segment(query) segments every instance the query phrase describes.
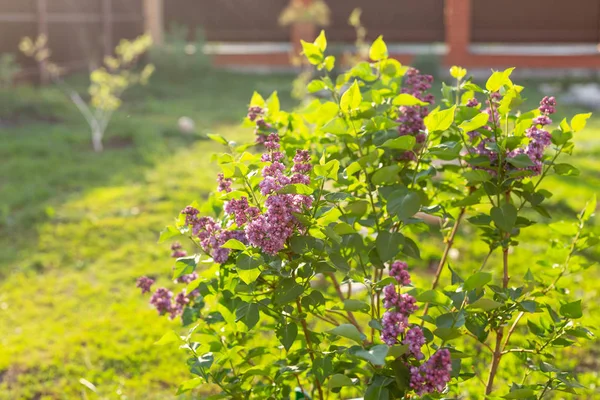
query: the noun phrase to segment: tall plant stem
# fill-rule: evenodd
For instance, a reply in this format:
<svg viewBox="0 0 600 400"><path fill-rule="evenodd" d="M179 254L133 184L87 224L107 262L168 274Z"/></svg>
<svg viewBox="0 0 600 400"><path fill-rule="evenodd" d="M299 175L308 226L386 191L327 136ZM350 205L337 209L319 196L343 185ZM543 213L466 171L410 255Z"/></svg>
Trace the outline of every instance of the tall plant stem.
<svg viewBox="0 0 600 400"><path fill-rule="evenodd" d="M314 363L315 358L313 353L312 342L311 342L307 324L305 318L300 318L301 323L305 337L307 346L311 360ZM323 392L321 384L315 375L315 383L317 390L319 394L319 399L322 400L324 399ZM302 307L300 302L297 298L296 303L299 314L303 313Z"/></svg>
<svg viewBox="0 0 600 400"><path fill-rule="evenodd" d="M450 251L454 243L455 237L458 231L459 226L464 215L466 211L466 207L462 207L460 210L453 228L449 234L446 239L446 245L441 259L439 263L437 268L432 286L432 289L435 289L439 283L440 277ZM429 303L426 303L424 309L423 316L427 316L429 308ZM425 323L422 321L422 325Z"/></svg>
<svg viewBox="0 0 600 400"><path fill-rule="evenodd" d="M505 344L503 345L502 341L504 334L504 326L499 326L496 330L496 341L491 365L485 392L486 395L491 394L495 377L497 373L498 366L502 357ZM507 289L509 281L508 266L508 245L503 248L503 289ZM509 337L516 326L516 325L515 323L509 331ZM507 241L510 235L507 233ZM518 318L516 322L518 323Z"/></svg>
<svg viewBox="0 0 600 400"><path fill-rule="evenodd" d="M346 299L345 298L341 289L341 287L337 279L333 273L329 273L328 275L330 279L331 279L335 289L338 296L342 302ZM354 315L351 311L347 311L348 320L358 329L358 331L362 333L362 330L356 319Z"/></svg>

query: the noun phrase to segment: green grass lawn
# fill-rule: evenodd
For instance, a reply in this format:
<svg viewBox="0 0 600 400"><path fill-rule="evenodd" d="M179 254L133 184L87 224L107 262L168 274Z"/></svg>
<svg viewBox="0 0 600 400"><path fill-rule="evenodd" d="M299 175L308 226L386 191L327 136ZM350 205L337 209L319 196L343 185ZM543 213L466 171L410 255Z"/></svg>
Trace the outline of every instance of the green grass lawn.
<svg viewBox="0 0 600 400"><path fill-rule="evenodd" d="M210 155L222 147L214 142L201 140L201 134L215 132L240 142L253 140L251 130L238 128L253 89L265 94L278 89L284 106L290 108L290 76L247 76L230 73L204 72L194 78L171 85L158 76L150 86L129 91L124 108L116 114L105 140L107 149L99 155L91 150L90 136L85 123L59 91L51 87L38 91L27 87L0 94L0 294L0 399L55 399L76 398L163 399L173 397L178 383L189 378L182 353L171 347L155 347L152 343L178 324L157 316L134 286L137 276L164 272L159 281L167 284L170 265L168 245L157 245L158 231L173 220L179 210L195 199L201 201L215 186L216 166L210 163ZM581 144L570 162L580 168L583 174L576 179L551 178L544 184L555 192L553 201L561 217L571 218L600 187L600 118L595 118L576 140ZM540 224L525 233L531 242L515 251L515 276L529 268L540 275L548 272L534 261L545 257L549 242L548 229ZM567 279L574 296L585 299L587 323L600 320L597 267ZM600 349L596 346L561 362L578 366L582 383L591 386L596 382ZM484 245L463 240L457 243L458 254L452 263L458 270L471 270L485 250ZM423 261L414 266L426 275L428 264L442 253L440 242L429 241L423 248ZM182 116L192 117L197 123L197 135L183 135L177 129L177 119ZM94 384L97 394L80 382ZM492 270L499 265L493 258L489 265ZM598 259L597 252L587 255Z"/></svg>

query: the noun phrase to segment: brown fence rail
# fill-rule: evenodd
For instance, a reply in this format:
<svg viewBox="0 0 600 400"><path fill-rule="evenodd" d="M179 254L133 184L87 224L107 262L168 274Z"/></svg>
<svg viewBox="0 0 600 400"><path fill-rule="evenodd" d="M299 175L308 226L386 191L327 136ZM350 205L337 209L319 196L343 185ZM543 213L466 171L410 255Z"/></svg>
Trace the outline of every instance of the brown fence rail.
<svg viewBox="0 0 600 400"><path fill-rule="evenodd" d="M367 1L361 0L327 0L331 13L331 25L327 28L328 38L333 41L346 43L355 41L356 37L355 29L348 25L348 19L352 11L356 8L362 9L361 20L362 24L367 30L368 39L374 40L378 35L382 35L387 42L444 42L444 0L371 0Z"/></svg>
<svg viewBox="0 0 600 400"><path fill-rule="evenodd" d="M472 42L526 43L600 43L600 0L560 0L556 1L538 0L474 0L472 4Z"/></svg>
<svg viewBox="0 0 600 400"><path fill-rule="evenodd" d="M166 0L164 4L165 20L167 27L174 23L187 26L193 29L201 27L205 32L207 40L212 41L239 42L290 42L290 32L288 27L281 27L278 23L279 16L283 9L289 4L289 0Z"/></svg>
<svg viewBox="0 0 600 400"><path fill-rule="evenodd" d="M44 33L48 38L48 45L52 52L52 59L60 65L69 69L79 69L98 64L104 55L109 54L120 38L132 38L143 33L142 0L3 0L0 6L0 53L12 53L17 55L17 60L27 74L38 72L33 62L19 53L18 44L23 36L35 37Z"/></svg>

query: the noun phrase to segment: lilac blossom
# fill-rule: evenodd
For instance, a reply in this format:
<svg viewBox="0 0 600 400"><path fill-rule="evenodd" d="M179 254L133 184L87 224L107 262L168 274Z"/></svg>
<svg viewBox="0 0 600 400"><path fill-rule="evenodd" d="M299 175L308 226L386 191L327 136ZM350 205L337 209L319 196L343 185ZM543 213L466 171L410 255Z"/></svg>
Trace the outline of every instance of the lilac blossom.
<svg viewBox="0 0 600 400"><path fill-rule="evenodd" d="M399 136L411 135L416 137L417 146L415 150L418 151L426 140L426 135L422 133L425 129L424 118L429 114L429 110L427 106L420 106L403 106L399 107L399 116L397 121L400 125L398 127ZM434 104L434 98L432 94L426 93L430 88L433 81L433 77L429 75L421 75L417 69L411 68L405 73L401 93L405 93L410 94L421 100L430 104ZM400 157L401 160L414 160L416 157L414 151L406 151Z"/></svg>
<svg viewBox="0 0 600 400"><path fill-rule="evenodd" d="M408 317L417 310L416 299L412 296L408 294L399 293L393 283L385 287L383 291L384 295L383 304L387 310L382 317L382 323L383 329L380 337L382 341L390 346L398 343L398 338L403 335L408 327ZM407 271L404 263L397 261L392 264L390 271L390 275L395 277L398 282L410 282L410 276Z"/></svg>
<svg viewBox="0 0 600 400"><path fill-rule="evenodd" d="M198 274L195 272L190 273L192 274L187 274L183 275L176 279L176 282L179 283L189 284L191 282L197 279L198 278Z"/></svg>
<svg viewBox="0 0 600 400"><path fill-rule="evenodd" d="M446 349L440 349L424 363L417 367L415 366L410 367L410 387L420 396L429 393L438 392L442 392L450 380L450 374L452 369L450 352Z"/></svg>
<svg viewBox="0 0 600 400"><path fill-rule="evenodd" d="M228 193L231 192L231 188L232 180L229 178L224 178L224 174L220 173L219 172L217 180L218 184L218 189L216 189L220 192L224 192Z"/></svg>
<svg viewBox="0 0 600 400"><path fill-rule="evenodd" d="M141 289L141 293L143 294L149 292L150 292L151 286L154 284L155 280L151 278L144 276L143 276L139 278L138 279L136 283L136 287Z"/></svg>
<svg viewBox="0 0 600 400"><path fill-rule="evenodd" d="M408 350L417 360L421 360L424 356L421 350L422 347L425 343L425 338L423 332L420 327L414 326L407 331L404 339L402 344L408 345Z"/></svg>
<svg viewBox="0 0 600 400"><path fill-rule="evenodd" d="M158 288L153 294L150 299L150 304L154 306L160 315L167 313L171 313L172 309L172 303L171 303L173 296L172 292L165 288Z"/></svg>
<svg viewBox="0 0 600 400"><path fill-rule="evenodd" d="M408 267L407 263L400 261L394 261L390 267L389 275L395 278L398 283L403 286L410 285L411 281L410 275L408 271Z"/></svg>
<svg viewBox="0 0 600 400"><path fill-rule="evenodd" d="M171 252L171 257L174 258L178 258L187 256L187 251L183 250L181 244L178 242L173 242L171 246L172 254Z"/></svg>

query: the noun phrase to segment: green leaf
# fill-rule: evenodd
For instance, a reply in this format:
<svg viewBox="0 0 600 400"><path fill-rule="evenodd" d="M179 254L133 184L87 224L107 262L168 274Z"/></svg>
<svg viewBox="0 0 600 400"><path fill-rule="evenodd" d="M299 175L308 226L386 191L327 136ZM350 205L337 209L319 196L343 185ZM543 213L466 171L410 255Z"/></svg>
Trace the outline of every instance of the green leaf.
<svg viewBox="0 0 600 400"><path fill-rule="evenodd" d="M362 97L358 83L359 82L355 80L348 90L345 91L341 98L340 103L340 107L342 111L347 113L358 108L362 101Z"/></svg>
<svg viewBox="0 0 600 400"><path fill-rule="evenodd" d="M162 336L159 340L154 343L154 345L161 346L172 343L177 342L181 342L183 341L181 337L176 333L173 331L168 331L167 333Z"/></svg>
<svg viewBox="0 0 600 400"><path fill-rule="evenodd" d="M412 150L416 144L416 140L414 136L405 135L407 136L402 136L392 139L386 140L381 147L392 148L390 149L408 150Z"/></svg>
<svg viewBox="0 0 600 400"><path fill-rule="evenodd" d="M508 203L509 204L504 204L500 207L492 207L490 214L491 218L498 228L505 232L511 232L517 220L517 210L512 204Z"/></svg>
<svg viewBox="0 0 600 400"><path fill-rule="evenodd" d="M276 334L279 340L286 350L289 351L297 337L298 333L298 327L296 323L291 323L287 324L283 324L278 327L276 331Z"/></svg>
<svg viewBox="0 0 600 400"><path fill-rule="evenodd" d="M277 91L274 91L268 99L267 98L266 104L268 111L272 114L278 113L280 110L280 103Z"/></svg>
<svg viewBox="0 0 600 400"><path fill-rule="evenodd" d="M436 336L445 341L448 341L459 337L462 336L459 328L451 328L447 327L449 328L438 328L433 332L435 336Z"/></svg>
<svg viewBox="0 0 600 400"><path fill-rule="evenodd" d="M484 170L468 170L463 173L463 176L470 182L475 183L479 183L489 181L491 178L491 174L488 172Z"/></svg>
<svg viewBox="0 0 600 400"><path fill-rule="evenodd" d="M200 378L196 378L185 381L181 383L177 390L176 395L179 395L184 393L190 390L192 390L206 383L204 379L199 377Z"/></svg>
<svg viewBox="0 0 600 400"><path fill-rule="evenodd" d="M397 216L399 220L404 221L413 216L420 210L421 202L419 195L415 192L397 191L391 194L387 204L387 208L389 213Z"/></svg>
<svg viewBox="0 0 600 400"><path fill-rule="evenodd" d="M314 44L321 52L325 52L325 51L327 47L327 41L326 37L325 32L326 31L322 30L321 31L317 38L315 39Z"/></svg>
<svg viewBox="0 0 600 400"><path fill-rule="evenodd" d="M591 117L592 113L587 113L583 114L578 114L574 116L571 120L571 127L574 133L575 133L584 129L587 123L587 120Z"/></svg>
<svg viewBox="0 0 600 400"><path fill-rule="evenodd" d="M349 311L353 312L358 311L365 312L369 313L370 307L366 302L356 299L345 299L343 302L343 308L345 311Z"/></svg>
<svg viewBox="0 0 600 400"><path fill-rule="evenodd" d="M403 93L398 95L392 100L392 104L396 106L425 106L430 104L419 99L413 95L407 93Z"/></svg>
<svg viewBox="0 0 600 400"><path fill-rule="evenodd" d="M278 193L283 194L299 194L308 195L312 194L314 190L309 186L304 184L290 184L279 190Z"/></svg>
<svg viewBox="0 0 600 400"><path fill-rule="evenodd" d="M487 272L477 272L466 279L463 285L463 290L468 291L475 289L481 288L492 280L492 275Z"/></svg>
<svg viewBox="0 0 600 400"><path fill-rule="evenodd" d="M385 380L390 378L385 378L378 376L376 376L373 381L368 387L366 391L364 396L364 400L390 400L390 394L389 389L386 387ZM391 384L392 380L389 381Z"/></svg>
<svg viewBox="0 0 600 400"><path fill-rule="evenodd" d="M304 292L304 287L301 285L296 283L294 279L289 278L281 281L279 285L275 290L273 300L275 304L281 305L286 304L295 300Z"/></svg>
<svg viewBox="0 0 600 400"><path fill-rule="evenodd" d="M505 399L524 399L529 398L535 395L535 391L531 389L514 389L514 390L502 397Z"/></svg>
<svg viewBox="0 0 600 400"><path fill-rule="evenodd" d="M338 135L345 135L349 133L349 126L343 118L336 117L328 122L321 128L323 132Z"/></svg>
<svg viewBox="0 0 600 400"><path fill-rule="evenodd" d="M378 235L376 239L376 245L377 251L380 257L383 262L390 261L395 258L400 251L400 246L405 243L404 236L401 234L396 232L396 233L385 231L381 231Z"/></svg>
<svg viewBox="0 0 600 400"><path fill-rule="evenodd" d="M207 137L214 141L227 146L229 143L229 141L221 135L217 134L207 134Z"/></svg>
<svg viewBox="0 0 600 400"><path fill-rule="evenodd" d="M488 311L502 306L503 304L487 298L481 298L470 304L469 308L476 309L481 309L485 311Z"/></svg>
<svg viewBox="0 0 600 400"><path fill-rule="evenodd" d="M584 315L582 314L581 299L576 301L572 302L561 305L560 309L560 313L563 317L573 319L577 319L582 317Z"/></svg>
<svg viewBox="0 0 600 400"><path fill-rule="evenodd" d="M229 239L228 241L224 243L221 247L236 250L240 250L244 251L248 247L241 242L235 239Z"/></svg>
<svg viewBox="0 0 600 400"><path fill-rule="evenodd" d="M250 303L242 302L240 306L236 310L236 322L241 321L247 326L249 330L253 328L258 322L260 318L259 311L259 305L255 303Z"/></svg>
<svg viewBox="0 0 600 400"><path fill-rule="evenodd" d="M261 273L260 266L262 262L262 258L256 258L247 254L240 254L236 261L236 265L237 273L241 280L248 285L254 282L259 277Z"/></svg>
<svg viewBox="0 0 600 400"><path fill-rule="evenodd" d="M303 53L307 58L310 64L315 65L320 64L323 60L323 51L316 45L312 43L306 42L303 40L301 40L301 44L303 49Z"/></svg>
<svg viewBox="0 0 600 400"><path fill-rule="evenodd" d="M470 120L463 121L459 126L459 128L466 132L474 131L484 126L488 123L489 117L490 116L486 113L482 113L484 112L478 114Z"/></svg>
<svg viewBox="0 0 600 400"><path fill-rule="evenodd" d="M525 154L519 154L514 157L511 157L507 158L507 162L508 162L512 165L517 168L524 168L534 166L534 164L531 160L529 156Z"/></svg>
<svg viewBox="0 0 600 400"><path fill-rule="evenodd" d="M333 389L348 386L353 386L354 384L352 380L348 377L342 374L335 374L330 377L328 384L328 389Z"/></svg>
<svg viewBox="0 0 600 400"><path fill-rule="evenodd" d="M314 93L318 92L327 88L326 84L323 81L319 80L313 80L307 85L307 89L309 93Z"/></svg>
<svg viewBox="0 0 600 400"><path fill-rule="evenodd" d="M176 227L172 226L168 226L160 232L158 243L162 243L171 238L182 235L181 234L181 233Z"/></svg>
<svg viewBox="0 0 600 400"><path fill-rule="evenodd" d="M497 71L493 72L489 79L487 80L486 85L486 89L491 92L496 92L505 85L507 85L511 83L509 78L514 68L509 68L504 71Z"/></svg>
<svg viewBox="0 0 600 400"><path fill-rule="evenodd" d="M254 106L265 107L265 101L264 99L258 92L254 91L250 101L250 106Z"/></svg>
<svg viewBox="0 0 600 400"><path fill-rule="evenodd" d="M420 302L433 304L440 305L445 305L449 304L451 300L441 292L436 290L428 290L421 293L416 296L416 300Z"/></svg>
<svg viewBox="0 0 600 400"><path fill-rule="evenodd" d="M411 238L407 237L405 237L405 242L403 247L402 252L410 257L417 259L420 259L420 251L417 245Z"/></svg>
<svg viewBox="0 0 600 400"><path fill-rule="evenodd" d="M362 344L362 342L365 338L358 330L354 325L350 324L340 324L340 325L329 331L329 333L339 336L347 338L356 342L359 344Z"/></svg>
<svg viewBox="0 0 600 400"><path fill-rule="evenodd" d="M256 281L256 279L260 276L261 272L262 271L259 268L253 269L248 270L238 269L238 275L243 282L248 285Z"/></svg>
<svg viewBox="0 0 600 400"><path fill-rule="evenodd" d="M326 57L325 58L323 62L324 65L327 70L327 71L331 71L334 68L335 64L335 57L331 55Z"/></svg>
<svg viewBox="0 0 600 400"><path fill-rule="evenodd" d="M399 359L395 359L391 364L392 369L395 377L397 386L400 391L406 391L409 387L411 373L408 367L403 360Z"/></svg>
<svg viewBox="0 0 600 400"><path fill-rule="evenodd" d="M330 161L323 165L315 165L314 168L315 174L318 176L325 177L337 180L340 164L339 160L335 159Z"/></svg>
<svg viewBox="0 0 600 400"><path fill-rule="evenodd" d="M425 124L429 132L440 131L445 131L451 126L454 121L454 118L456 106L454 106L449 109L439 111L434 111L429 114L425 119Z"/></svg>
<svg viewBox="0 0 600 400"><path fill-rule="evenodd" d="M367 350L363 349L358 350L354 352L354 355L367 361L377 366L381 366L385 365L385 359L389 351L389 347L385 344L379 344L381 345L376 345Z"/></svg>
<svg viewBox="0 0 600 400"><path fill-rule="evenodd" d="M372 183L376 185L389 184L394 183L400 180L399 172L402 170L398 164L394 164L392 165L377 169L371 179Z"/></svg>
<svg viewBox="0 0 600 400"><path fill-rule="evenodd" d="M554 171L559 175L568 176L577 176L581 173L580 172L577 168L569 164L565 163L561 163L557 164L554 164L553 167Z"/></svg>
<svg viewBox="0 0 600 400"><path fill-rule="evenodd" d="M184 275L192 274L195 270L199 260L197 256L193 256L183 257L177 259L174 268L173 279L176 279Z"/></svg>
<svg viewBox="0 0 600 400"><path fill-rule="evenodd" d="M597 205L597 201L595 193L591 200L587 202L582 214L581 218L583 222L585 222L589 220L594 213L596 209Z"/></svg>
<svg viewBox="0 0 600 400"><path fill-rule="evenodd" d="M386 45L382 37L383 36L379 36L372 44L369 51L369 56L371 60L376 61L380 61L388 58L388 50Z"/></svg>

